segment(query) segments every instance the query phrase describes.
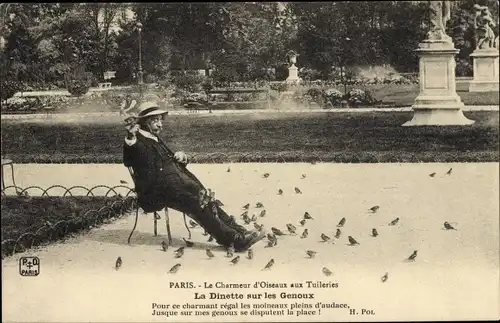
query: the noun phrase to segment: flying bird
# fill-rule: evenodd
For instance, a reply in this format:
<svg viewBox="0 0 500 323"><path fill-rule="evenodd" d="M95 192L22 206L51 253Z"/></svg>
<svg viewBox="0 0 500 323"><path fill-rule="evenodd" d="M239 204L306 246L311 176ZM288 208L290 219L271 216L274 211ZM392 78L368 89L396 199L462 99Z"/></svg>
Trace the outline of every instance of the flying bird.
<svg viewBox="0 0 500 323"><path fill-rule="evenodd" d="M295 235L296 233L296 228L292 223L291 225L290 223L286 225L287 228L290 234Z"/></svg>
<svg viewBox="0 0 500 323"><path fill-rule="evenodd" d="M261 211L259 215L260 217L264 217L266 214L267 213L265 209Z"/></svg>
<svg viewBox="0 0 500 323"><path fill-rule="evenodd" d="M331 276L332 274L332 273L328 268L324 267L322 270L323 274L327 276Z"/></svg>
<svg viewBox="0 0 500 323"><path fill-rule="evenodd" d="M268 173L264 173L263 176L263 178L267 178L271 175Z"/></svg>
<svg viewBox="0 0 500 323"><path fill-rule="evenodd" d="M301 226L304 226L306 222L306 221L307 220L303 219L299 222Z"/></svg>
<svg viewBox="0 0 500 323"><path fill-rule="evenodd" d="M186 243L187 247L192 247L194 246L194 242L186 240L187 239L183 238L184 242Z"/></svg>
<svg viewBox="0 0 500 323"><path fill-rule="evenodd" d="M437 174L434 172L428 175L431 177L433 177Z"/></svg>
<svg viewBox="0 0 500 323"><path fill-rule="evenodd" d="M167 251L168 247L168 244L164 241L162 241L161 246L163 251Z"/></svg>
<svg viewBox="0 0 500 323"><path fill-rule="evenodd" d="M176 253L183 252L185 248L183 245L182 247L181 247L174 251L174 253Z"/></svg>
<svg viewBox="0 0 500 323"><path fill-rule="evenodd" d="M230 261L230 262L235 265L239 262L240 256L237 256Z"/></svg>
<svg viewBox="0 0 500 323"><path fill-rule="evenodd" d="M374 227L372 230L372 235L373 237L377 237L378 235L378 233L376 229Z"/></svg>
<svg viewBox="0 0 500 323"><path fill-rule="evenodd" d="M278 189L278 195L282 195L283 194L283 190L282 189Z"/></svg>
<svg viewBox="0 0 500 323"><path fill-rule="evenodd" d="M451 175L452 171L452 168L450 168L446 173L446 175Z"/></svg>
<svg viewBox="0 0 500 323"><path fill-rule="evenodd" d="M303 218L306 220L312 219L311 220L313 219L310 214L306 211L304 214Z"/></svg>
<svg viewBox="0 0 500 323"><path fill-rule="evenodd" d="M373 212L371 213L376 213L379 209L380 207L377 205L372 207L368 210L370 210Z"/></svg>
<svg viewBox="0 0 500 323"><path fill-rule="evenodd" d="M128 184L128 182L124 180L120 180L120 183L123 184Z"/></svg>
<svg viewBox="0 0 500 323"><path fill-rule="evenodd" d="M308 229L306 229L308 228L304 229L303 234L302 232L301 238L307 238L308 234Z"/></svg>
<svg viewBox="0 0 500 323"><path fill-rule="evenodd" d="M179 263L175 265L169 270L168 274L169 273L177 273L177 272L181 266L181 264Z"/></svg>
<svg viewBox="0 0 500 323"><path fill-rule="evenodd" d="M445 229L448 230L456 230L451 224L446 221L445 220L444 225Z"/></svg>
<svg viewBox="0 0 500 323"><path fill-rule="evenodd" d="M317 252L312 250L307 250L306 253L309 257L310 258L314 258Z"/></svg>
<svg viewBox="0 0 500 323"><path fill-rule="evenodd" d="M388 277L388 273L387 272L381 277L381 281L383 282L387 281Z"/></svg>
<svg viewBox="0 0 500 323"><path fill-rule="evenodd" d="M325 242L331 239L331 238L323 233L321 235L321 239Z"/></svg>
<svg viewBox="0 0 500 323"><path fill-rule="evenodd" d="M389 223L390 226L392 226L396 225L399 221L399 217L397 218L396 218Z"/></svg>
<svg viewBox="0 0 500 323"><path fill-rule="evenodd" d="M285 235L282 231L274 227L272 227L271 230L273 233L274 234L277 236L281 236Z"/></svg>
<svg viewBox="0 0 500 323"><path fill-rule="evenodd" d="M348 236L349 243L352 245L358 245L356 244L360 245L359 244L352 236Z"/></svg>
<svg viewBox="0 0 500 323"><path fill-rule="evenodd" d="M341 235L341 233L342 233L340 229L337 228L335 236L336 239L339 239Z"/></svg>
<svg viewBox="0 0 500 323"><path fill-rule="evenodd" d="M198 226L198 224L192 220L189 220L189 225L190 223L191 228L194 228Z"/></svg>
<svg viewBox="0 0 500 323"><path fill-rule="evenodd" d="M274 259L271 259L266 265L264 268L265 269L269 269L273 266L275 262Z"/></svg>
<svg viewBox="0 0 500 323"><path fill-rule="evenodd" d="M345 225L346 219L345 217L341 219L338 224L337 227L343 227Z"/></svg>
<svg viewBox="0 0 500 323"><path fill-rule="evenodd" d="M247 253L247 259L251 259L249 260L253 259L253 249L249 249Z"/></svg>
<svg viewBox="0 0 500 323"><path fill-rule="evenodd" d="M261 202L257 202L255 207L258 208L263 208L264 206Z"/></svg>
<svg viewBox="0 0 500 323"><path fill-rule="evenodd" d="M294 188L295 192L295 193L300 194L302 194L301 190L297 187Z"/></svg>
<svg viewBox="0 0 500 323"><path fill-rule="evenodd" d="M206 253L209 258L213 258L214 256L214 255L211 250L207 248L206 251Z"/></svg>
<svg viewBox="0 0 500 323"><path fill-rule="evenodd" d="M417 256L417 250L415 250L407 259L410 261L414 261Z"/></svg>
<svg viewBox="0 0 500 323"><path fill-rule="evenodd" d="M239 216L243 218L244 218L248 216L248 211L249 210L245 211Z"/></svg>
<svg viewBox="0 0 500 323"><path fill-rule="evenodd" d="M118 269L122 266L122 261L121 257L118 257L115 263L115 269L119 270Z"/></svg>

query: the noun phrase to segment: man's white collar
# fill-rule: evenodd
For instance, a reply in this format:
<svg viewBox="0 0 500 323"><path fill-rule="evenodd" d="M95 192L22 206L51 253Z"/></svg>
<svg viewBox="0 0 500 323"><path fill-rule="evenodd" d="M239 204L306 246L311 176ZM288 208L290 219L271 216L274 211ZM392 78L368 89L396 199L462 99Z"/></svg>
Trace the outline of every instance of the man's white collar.
<svg viewBox="0 0 500 323"><path fill-rule="evenodd" d="M139 133L145 137L148 138L155 140L157 142L158 142L158 138L154 135L147 131L140 129L139 128Z"/></svg>

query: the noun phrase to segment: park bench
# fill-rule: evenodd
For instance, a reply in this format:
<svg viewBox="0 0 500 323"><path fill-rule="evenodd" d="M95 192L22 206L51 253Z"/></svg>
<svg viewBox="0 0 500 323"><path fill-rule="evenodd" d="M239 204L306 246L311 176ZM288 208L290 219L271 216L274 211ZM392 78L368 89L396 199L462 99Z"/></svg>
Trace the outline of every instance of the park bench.
<svg viewBox="0 0 500 323"><path fill-rule="evenodd" d="M108 82L104 82L102 83L98 83L98 88L100 89L104 89L111 88L112 84L113 83Z"/></svg>
<svg viewBox="0 0 500 323"><path fill-rule="evenodd" d="M254 104L259 105L264 104L268 108L270 108L270 104L271 102L270 97L270 93L269 89L265 88L226 88L222 89L213 89L208 92L209 96L209 102L213 105L217 104L218 105L223 105ZM231 100L234 94L254 94L256 93L265 94L265 100L243 101L237 101ZM227 95L227 101L220 102L216 101L210 100L210 97L217 95L218 94Z"/></svg>

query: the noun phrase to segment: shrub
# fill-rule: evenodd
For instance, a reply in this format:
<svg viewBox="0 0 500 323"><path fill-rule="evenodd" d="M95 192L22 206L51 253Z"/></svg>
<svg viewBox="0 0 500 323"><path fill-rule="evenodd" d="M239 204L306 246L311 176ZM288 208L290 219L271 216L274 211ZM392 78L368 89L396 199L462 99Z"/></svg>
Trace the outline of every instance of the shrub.
<svg viewBox="0 0 500 323"><path fill-rule="evenodd" d="M87 93L90 88L91 83L90 80L85 77L81 77L83 78L77 78L69 80L67 89L70 94L77 96L81 96Z"/></svg>
<svg viewBox="0 0 500 323"><path fill-rule="evenodd" d="M328 89L324 91L324 96L326 101L331 103L332 105L336 105L340 103L342 101L343 95L339 90L335 89Z"/></svg>
<svg viewBox="0 0 500 323"><path fill-rule="evenodd" d="M202 89L202 85L205 79L205 77L201 75L196 72L189 71L184 74L179 74L172 77L172 83L177 87L183 90L190 92L198 92Z"/></svg>
<svg viewBox="0 0 500 323"><path fill-rule="evenodd" d="M2 101L10 98L16 93L22 89L22 84L19 82L15 80L2 79L0 82L1 89L0 94L1 92L1 99Z"/></svg>
<svg viewBox="0 0 500 323"><path fill-rule="evenodd" d="M379 102L373 97L373 96L370 91L361 89L353 89L346 94L345 98L348 102L350 104L355 106L364 105L372 105Z"/></svg>
<svg viewBox="0 0 500 323"><path fill-rule="evenodd" d="M269 85L271 90L273 90L279 92L284 92L288 90L289 89L289 85L285 82L280 82L278 83L272 83Z"/></svg>

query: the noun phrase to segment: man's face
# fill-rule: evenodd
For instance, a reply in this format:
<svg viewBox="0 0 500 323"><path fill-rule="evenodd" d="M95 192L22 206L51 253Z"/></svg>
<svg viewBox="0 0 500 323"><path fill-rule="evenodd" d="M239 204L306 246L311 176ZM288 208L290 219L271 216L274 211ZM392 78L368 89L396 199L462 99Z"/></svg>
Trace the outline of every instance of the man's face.
<svg viewBox="0 0 500 323"><path fill-rule="evenodd" d="M159 135L162 129L162 123L163 119L162 116L155 116L148 118L148 120L146 122L147 127L149 128L148 130L153 134L157 136Z"/></svg>

